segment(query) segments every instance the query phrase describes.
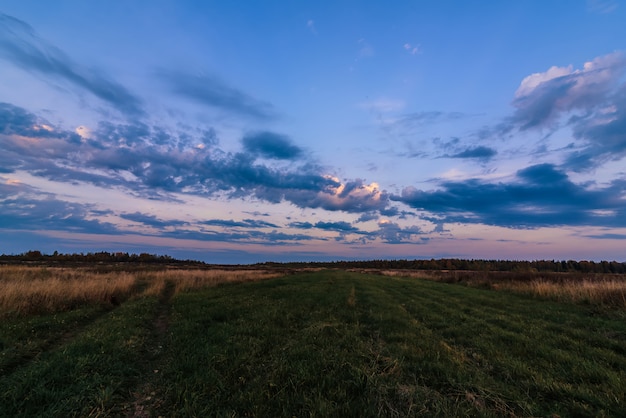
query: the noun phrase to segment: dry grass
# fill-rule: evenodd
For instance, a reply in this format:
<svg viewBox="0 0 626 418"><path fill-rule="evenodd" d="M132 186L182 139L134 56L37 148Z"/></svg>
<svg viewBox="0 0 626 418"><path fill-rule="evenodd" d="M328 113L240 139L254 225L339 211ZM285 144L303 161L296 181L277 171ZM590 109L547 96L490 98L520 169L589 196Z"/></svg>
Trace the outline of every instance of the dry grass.
<svg viewBox="0 0 626 418"><path fill-rule="evenodd" d="M157 272L155 275L157 280L161 279L172 282L175 286L174 294L197 289L202 288L210 287L225 283L233 283L264 280L281 276L284 274L261 270L178 270L174 271Z"/></svg>
<svg viewBox="0 0 626 418"><path fill-rule="evenodd" d="M163 295L167 286L171 284L174 288L174 294L200 288L213 286L224 283L262 280L280 276L280 273L258 270L176 270L98 273L84 268L51 268L16 266L0 266L0 315L22 315L66 311L82 305L91 304L115 305L131 297L156 296Z"/></svg>
<svg viewBox="0 0 626 418"><path fill-rule="evenodd" d="M626 310L626 277L622 275L607 275L599 274L591 276L584 276L580 274L554 273L541 275L534 273L481 272L437 271L385 270L378 272L386 276L418 278L455 283L461 283L474 287L479 287L532 295L537 297L565 302L584 303L604 306Z"/></svg>
<svg viewBox="0 0 626 418"><path fill-rule="evenodd" d="M114 304L127 299L134 291L136 281L132 274L123 272L117 273L95 274L81 269L10 267L0 266L0 314L25 314L64 311L69 310L81 305L97 303Z"/></svg>
<svg viewBox="0 0 626 418"><path fill-rule="evenodd" d="M500 284L495 285L496 288L511 290L522 293L526 293L545 298L578 303L585 303L616 307L626 309L626 280L603 280L599 281L584 279L582 281L574 282L560 283L542 280L535 280L527 284L514 283Z"/></svg>

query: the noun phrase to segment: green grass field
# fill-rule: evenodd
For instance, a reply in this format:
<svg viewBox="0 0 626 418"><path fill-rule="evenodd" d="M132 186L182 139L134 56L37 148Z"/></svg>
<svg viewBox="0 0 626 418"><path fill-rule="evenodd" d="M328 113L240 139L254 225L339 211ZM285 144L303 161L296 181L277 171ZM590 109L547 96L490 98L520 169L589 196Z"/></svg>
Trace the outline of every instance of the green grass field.
<svg viewBox="0 0 626 418"><path fill-rule="evenodd" d="M265 417L290 416L562 416L626 416L626 316L625 311L541 300L523 295L424 280L332 271L322 271L260 281L230 284L175 294L165 289L161 297L131 298L115 308L87 307L57 314L5 319L0 326L0 417L67 416L254 416Z"/></svg>

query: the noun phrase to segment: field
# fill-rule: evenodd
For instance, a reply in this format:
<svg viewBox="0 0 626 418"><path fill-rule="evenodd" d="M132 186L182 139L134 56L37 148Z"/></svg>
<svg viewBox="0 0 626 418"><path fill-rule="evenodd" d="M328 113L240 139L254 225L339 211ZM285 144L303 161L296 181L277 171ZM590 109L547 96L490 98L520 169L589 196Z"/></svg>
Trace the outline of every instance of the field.
<svg viewBox="0 0 626 418"><path fill-rule="evenodd" d="M626 311L620 301L626 287L622 276L583 281L561 280L514 281L470 275L472 280L432 274L382 271L356 272L341 270L300 271L140 269L133 271L0 266L0 417L54 416L185 416L548 416L626 416Z"/></svg>

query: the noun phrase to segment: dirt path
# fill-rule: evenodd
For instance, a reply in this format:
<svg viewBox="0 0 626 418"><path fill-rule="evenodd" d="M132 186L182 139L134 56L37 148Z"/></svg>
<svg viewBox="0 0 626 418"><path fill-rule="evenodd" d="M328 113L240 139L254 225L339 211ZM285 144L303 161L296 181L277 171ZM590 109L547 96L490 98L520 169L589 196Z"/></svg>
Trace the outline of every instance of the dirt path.
<svg viewBox="0 0 626 418"><path fill-rule="evenodd" d="M174 283L168 282L160 295L155 317L152 324L153 336L147 347L149 368L148 366L144 375L143 380L132 394L133 398L126 404L122 408L126 417L141 418L153 416L153 411L159 408L162 403L162 397L159 396L157 383L160 377L161 367L159 366L169 324L171 312L171 299L174 295L175 287Z"/></svg>

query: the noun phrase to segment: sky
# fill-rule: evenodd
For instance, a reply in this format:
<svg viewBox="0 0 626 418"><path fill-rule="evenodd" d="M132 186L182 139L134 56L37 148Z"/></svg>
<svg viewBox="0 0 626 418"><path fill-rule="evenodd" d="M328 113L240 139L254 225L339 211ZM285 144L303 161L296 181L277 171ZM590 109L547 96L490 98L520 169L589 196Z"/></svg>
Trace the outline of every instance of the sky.
<svg viewBox="0 0 626 418"><path fill-rule="evenodd" d="M3 0L0 4L0 253L17 254L30 250L70 253L99 251L160 254L215 263L242 264L266 262L439 258L535 260L626 260L626 3L618 0L466 1L223 1L147 0L92 2L79 0Z"/></svg>

